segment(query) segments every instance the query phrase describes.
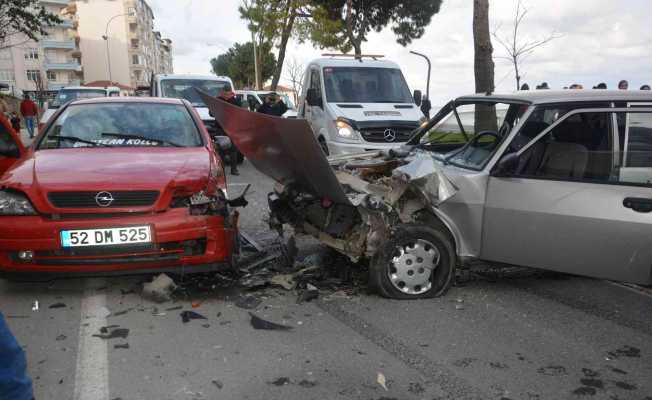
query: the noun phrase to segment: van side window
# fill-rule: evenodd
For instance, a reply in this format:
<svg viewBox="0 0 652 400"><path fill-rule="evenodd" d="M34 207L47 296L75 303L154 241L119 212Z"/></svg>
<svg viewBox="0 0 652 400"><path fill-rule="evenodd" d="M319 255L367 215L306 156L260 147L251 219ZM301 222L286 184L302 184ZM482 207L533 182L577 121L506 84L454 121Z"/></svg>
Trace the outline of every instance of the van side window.
<svg viewBox="0 0 652 400"><path fill-rule="evenodd" d="M652 186L652 113L643 112L637 113L633 112L629 113L617 113L618 129L618 135L621 148L620 161L620 168L617 175L619 182L626 183L643 184L648 186Z"/></svg>
<svg viewBox="0 0 652 400"><path fill-rule="evenodd" d="M604 112L574 114L566 119L532 145L521 155L517 175L527 177L594 182L607 182L613 180L614 166L613 139L611 117L612 113ZM544 120L540 124L535 131L541 132L544 125L549 122Z"/></svg>
<svg viewBox="0 0 652 400"><path fill-rule="evenodd" d="M320 74L318 69L312 69L311 71L311 75L310 88L315 90L317 93L319 99L321 99L322 98Z"/></svg>

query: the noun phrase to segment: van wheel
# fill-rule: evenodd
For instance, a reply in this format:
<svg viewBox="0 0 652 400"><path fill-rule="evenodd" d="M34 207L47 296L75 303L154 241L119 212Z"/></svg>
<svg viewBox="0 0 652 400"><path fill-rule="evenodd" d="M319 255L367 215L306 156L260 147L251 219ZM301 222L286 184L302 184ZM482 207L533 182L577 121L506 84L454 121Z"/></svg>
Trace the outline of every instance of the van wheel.
<svg viewBox="0 0 652 400"><path fill-rule="evenodd" d="M370 286L379 292L382 296L397 299L412 299L437 297L445 294L450 287L454 277L456 256L453 244L446 233L428 227L417 225L400 225L389 240L372 258L370 266Z"/></svg>
<svg viewBox="0 0 652 400"><path fill-rule="evenodd" d="M324 138L322 137L321 136L318 140L320 146L323 152L326 156L329 156L329 151L328 146Z"/></svg>

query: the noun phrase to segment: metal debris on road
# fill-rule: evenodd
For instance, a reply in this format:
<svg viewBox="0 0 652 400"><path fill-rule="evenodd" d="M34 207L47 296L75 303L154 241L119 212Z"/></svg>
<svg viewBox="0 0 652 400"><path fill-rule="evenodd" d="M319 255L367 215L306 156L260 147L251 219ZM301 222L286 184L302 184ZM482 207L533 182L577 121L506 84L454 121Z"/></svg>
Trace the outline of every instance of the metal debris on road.
<svg viewBox="0 0 652 400"><path fill-rule="evenodd" d="M32 311L38 311L39 309L39 303L37 300L33 302L32 307Z"/></svg>
<svg viewBox="0 0 652 400"><path fill-rule="evenodd" d="M222 389L224 385L223 384L220 380L212 380L212 382L217 388L221 390Z"/></svg>
<svg viewBox="0 0 652 400"><path fill-rule="evenodd" d="M388 391L388 389L386 385L386 379L383 373L379 372L378 371L377 379L377 383L386 391Z"/></svg>
<svg viewBox="0 0 652 400"><path fill-rule="evenodd" d="M150 282L143 283L143 289L142 293L143 297L147 298L158 303L163 303L171 300L171 296L173 292L177 287L174 281L170 277L165 274L160 274Z"/></svg>
<svg viewBox="0 0 652 400"><path fill-rule="evenodd" d="M105 327L100 329L101 333L97 334L93 334L92 336L107 340L109 339L120 338L126 339L129 334L129 329L123 328L114 328L110 330Z"/></svg>
<svg viewBox="0 0 652 400"><path fill-rule="evenodd" d="M48 308L50 309L65 308L67 304L60 302L52 304Z"/></svg>
<svg viewBox="0 0 652 400"><path fill-rule="evenodd" d="M261 318L250 312L249 314L251 318L250 322L253 328L259 330L279 330L288 331L293 329L293 327L279 324L265 320Z"/></svg>
<svg viewBox="0 0 652 400"><path fill-rule="evenodd" d="M193 311L187 311L187 310L180 313L181 318L183 323L186 323L194 319L201 319L206 320L208 319L204 316L200 314Z"/></svg>
<svg viewBox="0 0 652 400"><path fill-rule="evenodd" d="M56 337L56 341L62 341L66 339L67 337L66 335L62 334L61 334Z"/></svg>
<svg viewBox="0 0 652 400"><path fill-rule="evenodd" d="M129 343L125 343L123 344L116 344L114 345L114 349L128 349L130 348Z"/></svg>
<svg viewBox="0 0 652 400"><path fill-rule="evenodd" d="M287 377L279 377L273 381L268 383L277 386L282 386L287 385L290 383L290 379Z"/></svg>
<svg viewBox="0 0 652 400"><path fill-rule="evenodd" d="M319 297L319 292L318 288L313 285L309 283L306 284L306 289L300 292L300 293L297 299L297 303L309 302Z"/></svg>

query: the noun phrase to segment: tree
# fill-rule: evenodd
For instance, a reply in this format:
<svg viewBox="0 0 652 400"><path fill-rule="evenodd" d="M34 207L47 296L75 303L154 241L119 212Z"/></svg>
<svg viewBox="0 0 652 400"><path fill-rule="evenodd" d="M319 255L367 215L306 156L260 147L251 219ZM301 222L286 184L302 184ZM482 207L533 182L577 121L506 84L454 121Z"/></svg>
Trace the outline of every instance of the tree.
<svg viewBox="0 0 652 400"><path fill-rule="evenodd" d="M305 77L305 65L299 61L296 57L292 57L294 58L288 63L287 68L287 78L291 84L295 97L295 104L298 104L299 100L299 94L302 93L304 79Z"/></svg>
<svg viewBox="0 0 652 400"><path fill-rule="evenodd" d="M243 0L242 4L239 8L241 17L249 22L248 27L252 33L259 47L267 42L278 45L278 57L272 78L271 88L275 91L281 76L284 64L286 49L290 38L295 34L298 18L308 16L307 0ZM262 80L258 81L262 84Z"/></svg>
<svg viewBox="0 0 652 400"><path fill-rule="evenodd" d="M248 42L243 44L237 43L226 52L210 60L213 73L217 75L224 75L228 76L233 80L236 87L253 87L255 80L255 70L252 62L253 46L253 42ZM270 44L264 44L259 50L261 62L261 67L259 73L263 80L267 80L272 76L276 62L276 58L272 52Z"/></svg>
<svg viewBox="0 0 652 400"><path fill-rule="evenodd" d="M31 40L38 40L40 36L46 36L47 32L46 28L62 22L61 18L47 11L43 5L41 5L39 0L0 0L0 49L12 46L11 37L18 35L23 35L27 38L24 42Z"/></svg>
<svg viewBox="0 0 652 400"><path fill-rule="evenodd" d="M493 49L489 29L489 18L488 13L489 5L488 0L474 0L473 17L474 59L474 69L476 93L493 93L494 89L494 63L492 57ZM475 115L475 132L479 132L483 130L492 130L496 131L497 125L495 107L491 106L487 107L480 106L476 106Z"/></svg>
<svg viewBox="0 0 652 400"><path fill-rule="evenodd" d="M527 8L524 7L521 0L518 0L514 17L512 31L510 35L502 38L497 33L499 26L493 33L494 37L504 49L508 55L499 57L500 58L509 60L512 64L515 72L516 90L519 90L521 78L520 71L520 67L523 60L534 52L536 48L540 47L553 40L562 37L553 31L545 37L539 40L532 40L530 39L520 40L519 35L519 29L528 12Z"/></svg>
<svg viewBox="0 0 652 400"><path fill-rule="evenodd" d="M421 37L425 32L425 28L429 25L433 15L440 11L441 0L414 0L410 1L392 0L312 0L313 7L311 11L312 18L309 33L311 41L322 48L336 48L343 52L349 52L352 48L359 57L362 53L362 43L367 40L367 35L372 31L380 32L384 27L391 25L392 31L396 34L398 43L405 46L413 40Z"/></svg>

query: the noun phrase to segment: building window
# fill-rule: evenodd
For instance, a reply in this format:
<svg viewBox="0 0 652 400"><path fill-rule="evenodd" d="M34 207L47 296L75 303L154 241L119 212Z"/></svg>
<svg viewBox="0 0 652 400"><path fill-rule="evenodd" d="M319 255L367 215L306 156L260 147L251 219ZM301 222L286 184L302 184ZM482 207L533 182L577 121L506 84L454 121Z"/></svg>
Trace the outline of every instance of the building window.
<svg viewBox="0 0 652 400"><path fill-rule="evenodd" d="M129 24L129 26L130 32L134 33L136 32L138 27L137 23L133 23L133 22Z"/></svg>
<svg viewBox="0 0 652 400"><path fill-rule="evenodd" d="M9 69L4 69L6 70L0 70L0 81L14 81L15 79L14 71Z"/></svg>
<svg viewBox="0 0 652 400"><path fill-rule="evenodd" d="M132 64L134 65L138 65L140 64L140 60L139 55L135 54L133 55L132 56Z"/></svg>
<svg viewBox="0 0 652 400"><path fill-rule="evenodd" d="M139 40L137 39L131 39L131 47L135 49L137 49L139 46Z"/></svg>
<svg viewBox="0 0 652 400"><path fill-rule="evenodd" d="M39 58L39 53L37 48L27 48L26 50L25 48L25 53L24 55L26 60L38 60Z"/></svg>
<svg viewBox="0 0 652 400"><path fill-rule="evenodd" d="M48 81L56 81L57 79L57 75L55 71L47 71L47 73L46 73Z"/></svg>
<svg viewBox="0 0 652 400"><path fill-rule="evenodd" d="M131 16L136 16L136 9L134 7L130 7L127 9L127 13Z"/></svg>
<svg viewBox="0 0 652 400"><path fill-rule="evenodd" d="M27 70L26 72L27 78L29 81L33 81L35 82L40 80L40 71L38 70Z"/></svg>

